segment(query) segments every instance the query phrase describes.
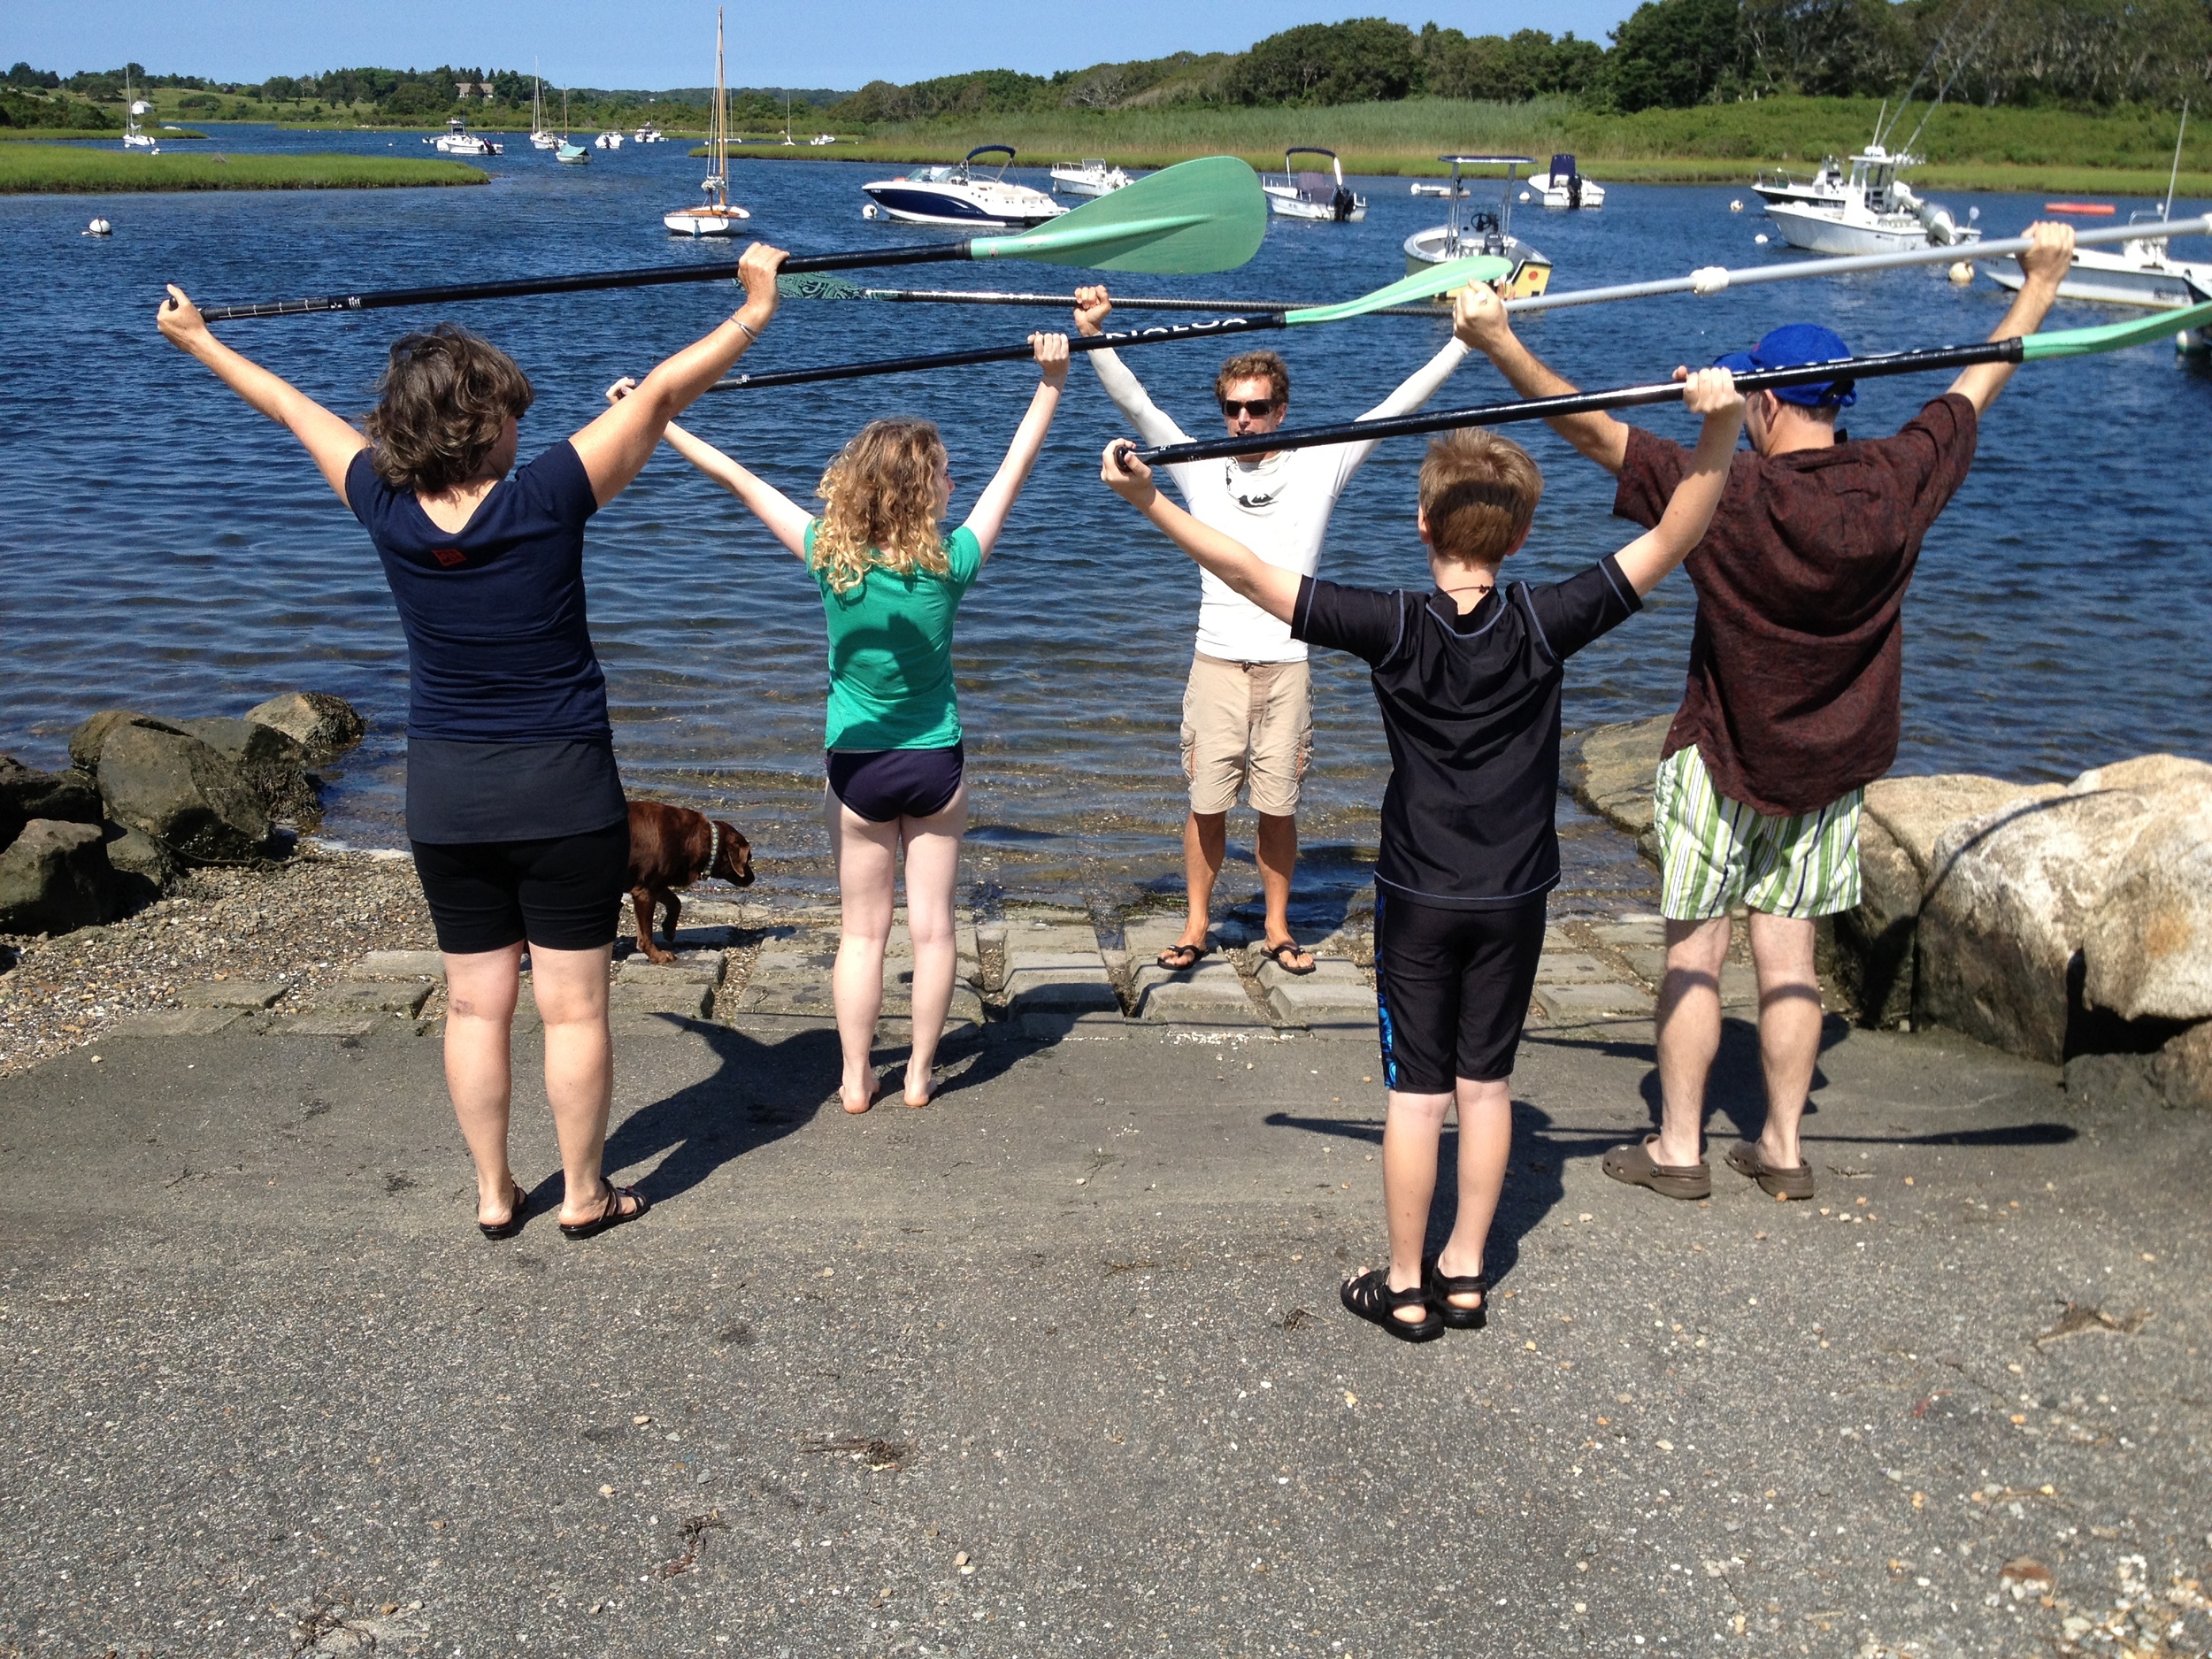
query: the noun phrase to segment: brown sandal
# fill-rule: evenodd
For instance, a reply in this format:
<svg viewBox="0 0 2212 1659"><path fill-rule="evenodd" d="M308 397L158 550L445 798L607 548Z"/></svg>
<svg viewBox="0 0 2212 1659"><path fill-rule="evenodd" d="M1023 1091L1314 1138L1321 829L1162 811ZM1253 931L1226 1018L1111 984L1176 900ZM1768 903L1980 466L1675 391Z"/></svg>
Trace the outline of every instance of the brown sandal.
<svg viewBox="0 0 2212 1659"><path fill-rule="evenodd" d="M1710 1165L1703 1161L1690 1166L1657 1165L1650 1153L1655 1134L1632 1144L1615 1147L1605 1153L1601 1164L1605 1174L1624 1184L1645 1187L1661 1195L1680 1200L1701 1200L1709 1197L1711 1188Z"/></svg>
<svg viewBox="0 0 2212 1659"><path fill-rule="evenodd" d="M1777 1198L1789 1200L1810 1200L1815 1194L1815 1179L1809 1163L1793 1169L1765 1164L1759 1154L1757 1142L1739 1142L1724 1156L1727 1164L1742 1175L1755 1181L1762 1190Z"/></svg>

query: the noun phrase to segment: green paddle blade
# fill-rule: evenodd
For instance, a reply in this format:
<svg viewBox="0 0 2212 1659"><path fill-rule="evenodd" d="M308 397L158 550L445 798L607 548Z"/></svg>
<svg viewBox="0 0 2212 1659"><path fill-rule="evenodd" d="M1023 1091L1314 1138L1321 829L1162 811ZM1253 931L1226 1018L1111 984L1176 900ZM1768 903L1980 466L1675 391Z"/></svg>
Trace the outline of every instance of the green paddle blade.
<svg viewBox="0 0 2212 1659"><path fill-rule="evenodd" d="M978 238L970 244L970 257L979 260L1011 258L1088 268L1169 274L1214 273L1235 268L1248 262L1261 246L1268 219L1266 202L1252 167L1236 157L1212 157L1184 162L1151 174L1031 230L1010 236Z"/></svg>
<svg viewBox="0 0 2212 1659"><path fill-rule="evenodd" d="M1473 282L1493 282L1509 276L1514 268L1511 261L1497 257L1478 256L1442 264L1350 301L1289 311L1283 319L1286 326L1341 320L1398 304L1413 303L1457 291Z"/></svg>
<svg viewBox="0 0 2212 1659"><path fill-rule="evenodd" d="M2023 338L2023 360L2030 362L2108 351L2162 340L2185 329L2212 326L2212 302L2185 309L2161 312L2147 318L2117 324L2031 334Z"/></svg>

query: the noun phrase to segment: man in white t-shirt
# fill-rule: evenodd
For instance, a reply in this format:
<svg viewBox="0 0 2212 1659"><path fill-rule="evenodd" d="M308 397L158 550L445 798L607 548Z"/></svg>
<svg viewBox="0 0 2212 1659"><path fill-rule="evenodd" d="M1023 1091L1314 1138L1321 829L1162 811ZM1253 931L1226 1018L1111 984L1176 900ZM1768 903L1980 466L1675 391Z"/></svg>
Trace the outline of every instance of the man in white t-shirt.
<svg viewBox="0 0 2212 1659"><path fill-rule="evenodd" d="M1187 969L1207 953L1211 893L1225 856L1225 816L1242 789L1258 818L1256 849L1266 908L1265 950L1288 972L1311 973L1314 958L1293 940L1286 911L1297 851L1295 810L1311 749L1311 709L1306 647L1287 626L1204 572L1196 649L1185 698L1180 746L1191 798L1183 839L1189 910L1182 938L1157 958L1168 969ZM1166 470L1194 518L1240 541L1270 565L1312 576L1335 502L1374 444L1355 443L1181 465ZM1288 367L1276 352L1258 349L1225 361L1214 385L1230 436L1245 437L1274 431L1284 420L1290 392ZM1156 405L1114 352L1086 353L1105 389L1148 446L1189 442L1187 434ZM1427 402L1468 353L1468 345L1455 338L1363 419L1409 413ZM1112 307L1105 287L1078 289L1075 324L1085 335L1098 334Z"/></svg>

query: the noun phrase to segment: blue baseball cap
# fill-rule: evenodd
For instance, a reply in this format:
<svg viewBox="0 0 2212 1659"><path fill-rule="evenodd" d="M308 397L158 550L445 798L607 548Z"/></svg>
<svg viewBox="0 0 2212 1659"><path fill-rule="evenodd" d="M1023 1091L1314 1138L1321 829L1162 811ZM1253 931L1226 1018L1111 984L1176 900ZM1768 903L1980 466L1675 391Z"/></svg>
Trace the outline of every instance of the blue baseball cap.
<svg viewBox="0 0 2212 1659"><path fill-rule="evenodd" d="M1736 374L1829 362L1849 357L1849 348L1836 333L1815 324L1797 323L1777 327L1763 337L1750 352L1730 352L1716 358L1714 366L1724 368ZM1856 403L1854 381L1847 379L1773 389L1773 396L1806 408L1848 408Z"/></svg>

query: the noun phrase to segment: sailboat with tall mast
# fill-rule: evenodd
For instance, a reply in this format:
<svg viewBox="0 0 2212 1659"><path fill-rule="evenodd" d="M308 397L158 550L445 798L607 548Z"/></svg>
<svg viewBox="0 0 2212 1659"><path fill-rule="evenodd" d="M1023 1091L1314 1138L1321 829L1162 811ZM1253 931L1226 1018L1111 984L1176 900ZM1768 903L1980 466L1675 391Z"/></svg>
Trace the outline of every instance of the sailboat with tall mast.
<svg viewBox="0 0 2212 1659"><path fill-rule="evenodd" d="M671 233L698 237L733 235L737 224L749 218L749 211L728 200L728 125L725 75L723 12L718 7L714 101L710 124L710 170L701 184L706 199L702 204L665 212L663 223Z"/></svg>
<svg viewBox="0 0 2212 1659"><path fill-rule="evenodd" d="M126 129L121 142L125 150L141 149L150 154L160 154L157 140L140 127L137 119L142 103L134 96L130 80L129 69L127 65L125 72Z"/></svg>
<svg viewBox="0 0 2212 1659"><path fill-rule="evenodd" d="M537 62L534 58L534 84L532 128L528 135L531 145L538 150L549 150L557 149L560 142L557 136L546 128L542 111L541 81L538 73Z"/></svg>
<svg viewBox="0 0 2212 1659"><path fill-rule="evenodd" d="M574 142L569 134L569 92L565 87L563 94L563 130L554 155L559 164L574 165L588 164L591 151L588 147Z"/></svg>

